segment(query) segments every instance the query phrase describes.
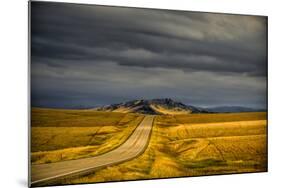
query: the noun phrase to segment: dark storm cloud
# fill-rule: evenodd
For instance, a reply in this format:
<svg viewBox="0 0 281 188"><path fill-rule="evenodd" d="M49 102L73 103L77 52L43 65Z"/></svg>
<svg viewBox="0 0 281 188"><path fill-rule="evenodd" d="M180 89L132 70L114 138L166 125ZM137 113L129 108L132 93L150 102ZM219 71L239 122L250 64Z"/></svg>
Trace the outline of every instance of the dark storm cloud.
<svg viewBox="0 0 281 188"><path fill-rule="evenodd" d="M267 36L266 29L267 19L263 17L200 13L177 11L140 9L51 3L32 2L31 16L32 32L31 44L32 50L32 87L34 103L48 105L50 100L52 104L63 103L58 106L64 106L67 100L88 104L92 102L96 104L109 103L139 97L159 97L165 93L169 98L175 96L184 101L203 105L226 104L238 104L247 101L247 105L258 106L264 106L266 93L267 59ZM147 84L153 80L158 84L153 85ZM171 73L181 75L178 79ZM217 92L223 89L229 93ZM166 84L170 78L173 82ZM133 79L137 74L139 79ZM256 93L257 97L250 99ZM148 76L151 80L143 79ZM152 91L147 95L146 90ZM216 78L223 78L219 82ZM198 83L198 79L205 84ZM236 98L232 98L235 92Z"/></svg>

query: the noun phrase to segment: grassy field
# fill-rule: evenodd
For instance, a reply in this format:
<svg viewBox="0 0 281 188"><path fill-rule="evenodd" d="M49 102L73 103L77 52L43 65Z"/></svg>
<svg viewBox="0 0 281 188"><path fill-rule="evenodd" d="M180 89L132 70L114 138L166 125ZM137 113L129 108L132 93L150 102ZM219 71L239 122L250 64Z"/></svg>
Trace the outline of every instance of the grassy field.
<svg viewBox="0 0 281 188"><path fill-rule="evenodd" d="M130 135L143 118L144 115L103 112L99 112L88 110L60 110L52 109L32 108L31 131L31 160L32 164L36 164L47 163L93 156L104 153L113 149L123 143Z"/></svg>
<svg viewBox="0 0 281 188"><path fill-rule="evenodd" d="M145 152L137 158L127 162L117 165L98 170L89 175L81 177L63 180L61 184L89 183L96 182L142 179L161 178L185 176L194 176L216 174L221 174L247 172L261 172L267 170L267 128L266 113L260 112L258 113L208 114L196 114L168 116L157 116L153 129L149 145Z"/></svg>

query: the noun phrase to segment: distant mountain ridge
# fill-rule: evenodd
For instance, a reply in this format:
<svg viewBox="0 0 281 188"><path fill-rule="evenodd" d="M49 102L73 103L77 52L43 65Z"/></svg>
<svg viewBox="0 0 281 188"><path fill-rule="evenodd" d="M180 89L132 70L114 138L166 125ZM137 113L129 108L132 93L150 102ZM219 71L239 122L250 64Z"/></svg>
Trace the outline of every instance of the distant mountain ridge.
<svg viewBox="0 0 281 188"><path fill-rule="evenodd" d="M268 111L265 109L258 109L246 107L238 106L222 106L205 108L192 106L193 105L187 105L181 102L173 100L169 98L160 98L158 99L150 99L146 100L142 99L138 100L133 100L126 102L98 107L94 108L94 110L101 111L113 112L130 113L154 114L178 115L180 114L203 113L225 113L248 112L255 112Z"/></svg>
<svg viewBox="0 0 281 188"><path fill-rule="evenodd" d="M255 112L268 111L265 109L258 109L246 107L238 106L217 106L219 107L205 108L205 110L211 113L229 113L234 112L232 113L237 112Z"/></svg>
<svg viewBox="0 0 281 188"><path fill-rule="evenodd" d="M101 107L95 108L95 110L100 111L120 112L125 113L132 113L153 114L167 114L172 115L181 114L200 113L204 113L209 112L202 108L198 108L190 105L186 105L180 102L172 100L173 99L168 98L164 98L162 99L138 100L134 100L122 103L103 106Z"/></svg>

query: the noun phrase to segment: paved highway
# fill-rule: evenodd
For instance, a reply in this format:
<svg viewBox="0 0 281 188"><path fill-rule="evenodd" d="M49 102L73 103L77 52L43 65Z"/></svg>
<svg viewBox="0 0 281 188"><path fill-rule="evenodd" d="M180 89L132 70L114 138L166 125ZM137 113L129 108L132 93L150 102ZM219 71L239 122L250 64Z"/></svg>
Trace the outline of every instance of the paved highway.
<svg viewBox="0 0 281 188"><path fill-rule="evenodd" d="M96 169L130 160L136 157L143 152L146 148L149 142L150 135L152 128L154 117L153 115L147 115L138 126L129 138L121 145L117 148L111 151L101 155L93 157L66 161L44 164L31 165L31 185L35 186L58 180L67 177L71 176L78 175L96 170Z"/></svg>

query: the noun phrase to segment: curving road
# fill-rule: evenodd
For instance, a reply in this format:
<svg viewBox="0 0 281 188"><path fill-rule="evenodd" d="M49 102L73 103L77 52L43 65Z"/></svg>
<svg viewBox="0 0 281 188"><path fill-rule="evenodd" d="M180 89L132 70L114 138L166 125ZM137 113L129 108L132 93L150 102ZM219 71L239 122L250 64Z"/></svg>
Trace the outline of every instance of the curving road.
<svg viewBox="0 0 281 188"><path fill-rule="evenodd" d="M58 180L66 177L78 175L92 171L106 166L115 164L119 163L135 158L145 150L149 142L149 139L152 128L154 117L153 115L149 115L145 117L132 134L124 143L117 148L111 151L101 155L93 157L67 161L58 162L54 163L33 165L31 167L31 185L35 186Z"/></svg>

